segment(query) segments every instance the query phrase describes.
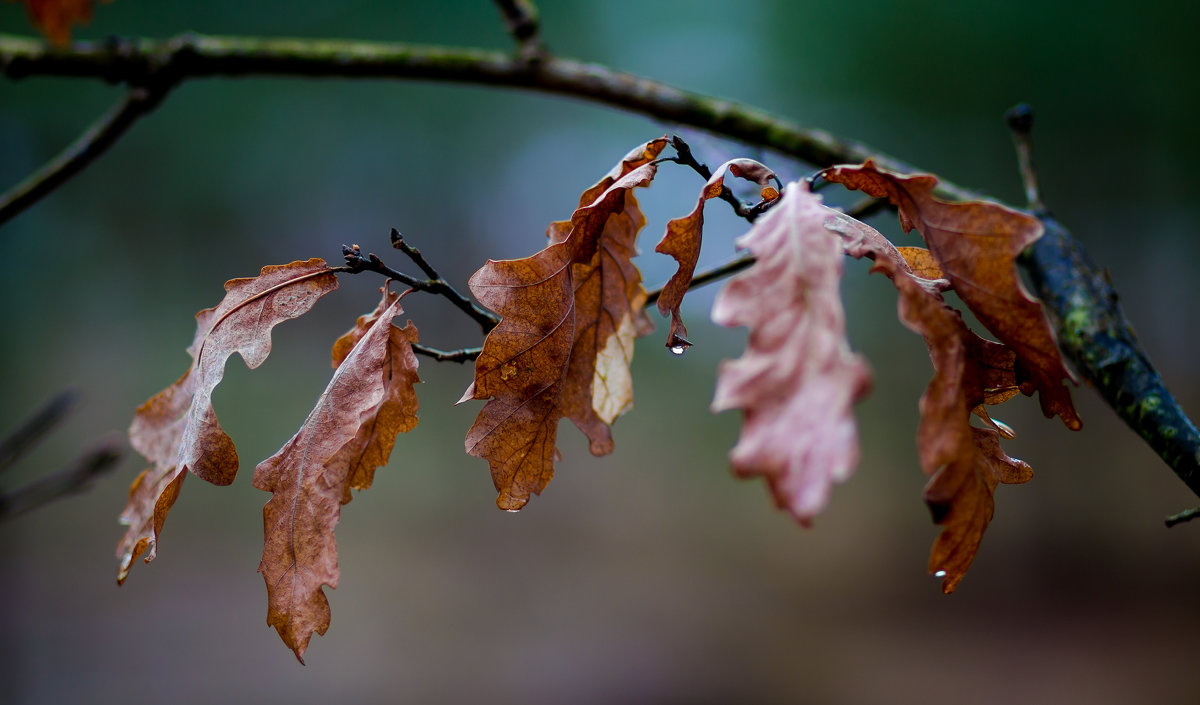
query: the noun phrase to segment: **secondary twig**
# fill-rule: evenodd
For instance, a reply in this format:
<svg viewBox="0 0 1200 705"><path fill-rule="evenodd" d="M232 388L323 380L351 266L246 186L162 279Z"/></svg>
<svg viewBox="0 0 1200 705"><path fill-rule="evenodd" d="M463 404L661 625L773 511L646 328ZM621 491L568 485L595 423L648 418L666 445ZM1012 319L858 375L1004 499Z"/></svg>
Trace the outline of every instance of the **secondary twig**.
<svg viewBox="0 0 1200 705"><path fill-rule="evenodd" d="M445 351L415 343L411 347L415 353L432 358L437 361L442 362L452 362L463 363L472 361L478 357L482 350L482 347L464 348L449 351Z"/></svg>
<svg viewBox="0 0 1200 705"><path fill-rule="evenodd" d="M372 271L393 279L415 290L433 293L444 297L479 324L483 333L487 333L499 323L500 317L484 309L457 291L443 279L428 264L417 250L404 243L398 232L393 229L393 244L413 259L430 278L426 279L418 279L398 271L384 264L376 254L370 252L364 257L358 245L347 246L343 244L343 252L347 265L346 271L353 273Z"/></svg>
<svg viewBox="0 0 1200 705"><path fill-rule="evenodd" d="M1033 122L1033 114L1029 105L1021 103L1006 112L1005 116L1012 135L1018 158L1018 163L1027 199L1027 207L1032 211L1037 212L1046 210L1040 194L1032 156L1032 146L1031 133Z"/></svg>
<svg viewBox="0 0 1200 705"><path fill-rule="evenodd" d="M0 197L0 226L31 206L77 174L114 144L138 119L149 112L157 103L146 88L132 87L120 102L75 141L45 165Z"/></svg>
<svg viewBox="0 0 1200 705"><path fill-rule="evenodd" d="M751 266L755 261L753 255L747 254L693 276L688 285L689 290L729 277ZM887 205L886 200L867 197L845 211L847 215L859 219L863 219L877 212ZM659 288L648 292L646 306L655 303L662 293L663 289Z"/></svg>
<svg viewBox="0 0 1200 705"><path fill-rule="evenodd" d="M504 18L507 29L517 43L520 55L523 60L530 63L537 62L548 54L540 35L540 23L538 10L530 0L493 0Z"/></svg>
<svg viewBox="0 0 1200 705"><path fill-rule="evenodd" d="M123 447L121 440L114 438L103 442L94 448L86 452L66 467L59 471L4 494L0 495L0 521L13 518L60 498L83 491L97 478L114 467Z"/></svg>
<svg viewBox="0 0 1200 705"><path fill-rule="evenodd" d="M713 173L709 167L696 159L689 145L679 135L672 135L670 143L678 155L674 158L668 157L662 161L672 161L691 168L707 181L712 178ZM719 198L730 204L736 215L743 218L752 223L761 213L755 206L744 204L733 192L728 186L723 186Z"/></svg>
<svg viewBox="0 0 1200 705"><path fill-rule="evenodd" d="M74 390L65 390L49 401L18 427L0 439L0 473L9 467L33 446L37 444L49 431L62 420L75 404L78 396Z"/></svg>
<svg viewBox="0 0 1200 705"><path fill-rule="evenodd" d="M1180 523L1183 523L1200 517L1200 507L1196 507L1167 517L1164 522L1168 529Z"/></svg>

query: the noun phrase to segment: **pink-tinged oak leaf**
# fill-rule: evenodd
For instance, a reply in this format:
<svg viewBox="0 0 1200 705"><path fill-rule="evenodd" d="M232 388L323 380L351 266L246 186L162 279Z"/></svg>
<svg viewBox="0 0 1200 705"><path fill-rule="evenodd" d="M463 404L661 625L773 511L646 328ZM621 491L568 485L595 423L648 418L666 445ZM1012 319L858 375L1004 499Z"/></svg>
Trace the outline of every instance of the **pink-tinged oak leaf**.
<svg viewBox="0 0 1200 705"><path fill-rule="evenodd" d="M763 476L777 504L806 524L826 506L833 483L846 481L858 463L859 447L852 405L869 391L871 377L865 362L849 349L838 285L842 267L842 246L838 237L824 227L827 211L801 181L786 187L782 199L738 241L756 257L754 266L729 282L716 298L712 318L720 325L749 327L749 337L743 357L721 363L712 410L742 409L744 416L743 428L730 457L735 471L742 476Z"/></svg>

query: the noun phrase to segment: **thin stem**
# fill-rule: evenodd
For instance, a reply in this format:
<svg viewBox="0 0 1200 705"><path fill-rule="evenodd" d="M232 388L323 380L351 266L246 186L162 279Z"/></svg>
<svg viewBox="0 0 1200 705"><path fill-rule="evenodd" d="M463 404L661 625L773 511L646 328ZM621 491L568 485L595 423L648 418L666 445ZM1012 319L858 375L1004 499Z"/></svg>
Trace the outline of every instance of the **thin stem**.
<svg viewBox="0 0 1200 705"><path fill-rule="evenodd" d="M1200 517L1200 506L1166 517L1165 522L1166 527L1169 528L1181 523L1187 522Z"/></svg>
<svg viewBox="0 0 1200 705"><path fill-rule="evenodd" d="M729 277L749 267L756 261L753 255L747 254L718 266L695 275L691 279L688 286L689 290ZM846 211L846 215L860 219L870 216L887 206L887 201L883 199L865 198L857 203ZM660 288L648 292L646 303L647 306L656 302L664 290Z"/></svg>
<svg viewBox="0 0 1200 705"><path fill-rule="evenodd" d="M540 35L540 20L538 10L530 0L494 0L495 4L503 15L507 30L516 42L522 59L530 63L536 62L545 57L547 52Z"/></svg>
<svg viewBox="0 0 1200 705"><path fill-rule="evenodd" d="M1021 103L1009 110L1005 115L1018 157L1019 168L1027 200L1027 206L1031 211L1038 212L1046 210L1041 197L1032 155L1032 145L1031 132L1033 124L1033 114L1031 109L1026 103Z"/></svg>
<svg viewBox="0 0 1200 705"><path fill-rule="evenodd" d="M149 112L158 101L150 99L147 89L134 87L130 89L120 102L64 150L38 170L0 197L0 226L27 209L77 174L106 151L141 117Z"/></svg>
<svg viewBox="0 0 1200 705"><path fill-rule="evenodd" d="M117 439L111 439L86 452L66 467L59 471L4 494L0 495L0 521L11 519L58 499L83 491L97 478L112 469L121 455L122 443Z"/></svg>
<svg viewBox="0 0 1200 705"><path fill-rule="evenodd" d="M73 390L65 390L52 399L39 409L23 423L0 440L0 472L4 471L14 463L26 452L35 445L65 417L77 402L78 394Z"/></svg>
<svg viewBox="0 0 1200 705"><path fill-rule="evenodd" d="M707 181L712 178L713 173L707 165L699 162L695 157L689 145L679 135L673 135L670 142L678 156L674 158L668 158L663 161L672 161L691 168ZM736 215L753 223L760 213L755 210L754 206L748 206L740 201L728 186L723 186L719 198L730 204Z"/></svg>
<svg viewBox="0 0 1200 705"><path fill-rule="evenodd" d="M500 317L484 309L460 293L438 276L414 247L405 251L431 278L426 280L418 279L394 269L383 263L377 255L369 253L364 257L358 245L349 246L343 245L343 254L347 263L347 268L341 271L352 273L371 271L395 280L415 290L433 293L444 297L479 324L483 333L487 333L501 321ZM393 230L393 241L403 242L397 231ZM405 250L398 244L399 249Z"/></svg>
<svg viewBox="0 0 1200 705"><path fill-rule="evenodd" d="M463 363L475 360L482 351L482 347L464 348L449 351L445 351L415 343L411 347L415 353L432 358L437 361L442 362L452 362Z"/></svg>

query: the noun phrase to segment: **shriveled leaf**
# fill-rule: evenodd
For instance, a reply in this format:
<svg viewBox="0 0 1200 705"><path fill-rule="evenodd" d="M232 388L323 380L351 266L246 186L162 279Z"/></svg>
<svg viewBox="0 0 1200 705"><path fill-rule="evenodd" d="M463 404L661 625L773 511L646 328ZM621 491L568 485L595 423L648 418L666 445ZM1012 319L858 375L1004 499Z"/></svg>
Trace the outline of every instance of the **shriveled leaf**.
<svg viewBox="0 0 1200 705"><path fill-rule="evenodd" d="M278 453L256 466L253 483L256 488L274 493L264 508L265 547L259 568L268 589L268 622L301 660L313 633L324 634L330 623L330 610L322 586L337 587L339 576L334 529L340 518L341 506L351 500L351 490L370 487L375 469L387 463L398 433L409 431L416 423L417 361L410 345L418 339L414 326L398 329L390 321L402 312L398 296L385 294L380 306L368 319L374 321L348 352L302 427Z"/></svg>
<svg viewBox="0 0 1200 705"><path fill-rule="evenodd" d="M875 263L872 271L882 272L891 279L899 292L898 311L901 322L924 337L936 373L920 400L921 421L918 432L919 457L923 471L931 477L924 495L936 523L944 527L932 551L928 570L943 579L943 592L952 592L971 563L994 511L993 494L997 484L1025 482L1033 476L1029 466L1002 453L997 440L998 429L1011 434L1011 430L992 421L982 405L1005 401L1016 387L1015 354L1006 346L982 339L967 327L960 313L947 306L938 289L917 275L909 264L916 252L910 251L902 258L894 248L881 247L875 237L848 237L845 244L847 255L872 258ZM977 429L969 424L972 410L996 429Z"/></svg>
<svg viewBox="0 0 1200 705"><path fill-rule="evenodd" d="M320 258L263 268L259 277L229 280L225 285L226 295L218 306L197 313L197 331L189 352L194 362L178 381L144 403L136 412L129 431L132 446L153 464L133 483L130 499L121 516L121 523L130 527L118 546L119 569L118 582L124 582L134 559L145 552L147 563L155 557L158 537L167 513L178 495L184 472L188 471L218 486L232 483L238 468L238 456L231 438L221 429L210 400L214 389L222 379L226 362L233 353L239 354L251 370L263 364L271 349L270 331L275 325L308 312L319 298L337 288L336 274Z"/></svg>
<svg viewBox="0 0 1200 705"><path fill-rule="evenodd" d="M876 197L887 197L899 210L902 225L907 232L915 226L920 231L936 261L960 297L989 331L1017 354L1019 375L1023 392L1039 391L1042 410L1048 418L1057 414L1070 429L1078 429L1082 425L1063 380L1072 378L1064 365L1044 310L1025 290L1016 273L1015 259L1021 251L1043 234L1042 224L1036 218L995 203L978 201L955 203L942 201L932 194L938 180L930 175L899 175L880 168L869 160L861 166L837 166L823 172L825 178Z"/></svg>
<svg viewBox="0 0 1200 705"><path fill-rule="evenodd" d="M967 426L968 434L953 461L934 475L923 493L935 521L944 527L933 546L928 565L929 572L942 578L942 591L947 594L951 593L964 576L973 560L994 511L994 493L998 483L1017 484L1026 482L1033 477L1032 469L1024 462L1010 457L1000 449L998 431Z"/></svg>
<svg viewBox="0 0 1200 705"><path fill-rule="evenodd" d="M85 25L91 22L94 0L22 0L32 22L45 37L53 44L60 47L65 46L70 42L72 26L77 25ZM112 0L101 0L106 3Z"/></svg>
<svg viewBox="0 0 1200 705"><path fill-rule="evenodd" d="M720 325L750 327L746 351L739 359L721 363L712 410L742 409L744 413L742 432L730 458L738 475L765 477L777 504L806 524L826 505L832 484L846 480L858 464L859 450L852 405L868 391L871 377L863 359L849 350L838 284L842 268L842 244L825 226L826 210L802 181L786 187L781 202L759 220L738 243L755 254L755 264L743 274L731 280L718 295L711 316Z"/></svg>
<svg viewBox="0 0 1200 705"><path fill-rule="evenodd" d="M687 338L687 331L680 314L680 308L695 270L701 250L704 207L708 200L720 196L725 186L724 181L726 173L755 182L763 188L764 199L771 200L779 195L772 188L772 194L766 191L775 177L774 173L764 165L752 159L738 158L721 165L703 187L693 211L686 215L668 222L664 236L656 246L655 251L673 257L678 263L678 268L663 288L657 304L660 313L672 317L666 345L674 350L682 349L691 345Z"/></svg>
<svg viewBox="0 0 1200 705"><path fill-rule="evenodd" d="M543 490L553 476L557 422L566 415L588 436L592 453L603 454L613 449L609 424L632 403L628 366L645 298L640 275L631 263L636 233L645 221L630 190L650 184L658 167L648 161L612 181L594 200L577 209L570 220L550 225L550 244L538 254L521 260L490 261L470 278L469 286L477 300L503 317L501 323L488 334L475 366L475 380L462 399L489 399L466 436L467 453L488 460L501 509L517 510ZM643 154L658 153L648 145Z"/></svg>

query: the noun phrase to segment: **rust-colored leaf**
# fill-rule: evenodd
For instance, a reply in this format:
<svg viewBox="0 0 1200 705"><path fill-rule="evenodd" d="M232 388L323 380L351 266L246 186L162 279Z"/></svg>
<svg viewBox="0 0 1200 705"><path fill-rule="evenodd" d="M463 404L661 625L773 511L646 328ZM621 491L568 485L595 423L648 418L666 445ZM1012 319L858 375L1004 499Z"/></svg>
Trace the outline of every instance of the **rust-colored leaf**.
<svg viewBox="0 0 1200 705"><path fill-rule="evenodd" d="M188 471L216 485L231 484L238 469L238 456L231 438L221 429L211 402L212 392L223 377L225 362L236 352L252 370L263 363L271 350L270 330L277 324L308 312L319 298L337 288L336 274L321 259L264 267L258 277L229 280L225 285L226 295L218 306L197 313L197 331L189 352L194 362L179 380L143 404L136 412L129 431L132 446L153 464L132 485L129 501L121 516L121 523L130 527L118 546L119 569L118 582L125 581L134 559L145 552L147 563L155 557L158 537L166 515L179 493L184 473Z"/></svg>
<svg viewBox="0 0 1200 705"><path fill-rule="evenodd" d="M998 432L1012 432L990 419L982 405L1002 402L1011 397L1016 387L1015 354L1006 346L980 338L967 327L960 314L946 305L938 288L916 274L908 262L924 262L919 252L908 250L903 258L895 248L881 247L876 238L838 228L846 236L845 251L855 257L869 257L875 261L874 269L890 277L899 292L898 311L901 322L924 337L936 373L920 400L921 421L917 435L921 468L931 477L924 495L936 523L944 527L931 552L929 571L943 579L943 592L950 593L961 580L974 557L994 509L993 493L998 483L1023 483L1033 476L1028 465L1005 455L999 448ZM973 428L969 422L972 410L996 429Z"/></svg>
<svg viewBox="0 0 1200 705"><path fill-rule="evenodd" d="M93 9L93 0L21 0L25 6L32 22L50 42L57 46L65 46L70 42L72 26L77 25L86 25L91 21ZM112 0L101 0L106 3Z"/></svg>
<svg viewBox="0 0 1200 705"><path fill-rule="evenodd" d="M859 450L852 405L870 389L870 374L863 360L849 349L838 285L842 267L842 244L825 226L826 210L802 181L785 188L782 201L758 221L738 242L753 253L757 261L747 272L731 280L717 296L712 319L721 325L750 327L744 356L721 364L712 410L743 409L744 421L739 441L731 453L732 466L740 476L763 475L777 503L805 524L826 505L832 484L846 480L858 464Z"/></svg>
<svg viewBox="0 0 1200 705"><path fill-rule="evenodd" d="M253 483L256 488L274 493L264 508L264 549L258 572L263 574L268 593L268 625L274 627L287 646L301 659L313 633L324 634L330 623L330 610L322 586L337 587L339 576L334 529L340 518L341 506L351 500L351 490L370 487L375 469L387 463L398 433L410 431L417 423L417 360L410 346L418 339L412 323L402 330L390 323L401 311L399 298L386 292L376 312L362 319L372 321L342 360L303 426L278 453L256 466Z"/></svg>
<svg viewBox="0 0 1200 705"><path fill-rule="evenodd" d="M503 316L501 323L489 333L475 367L475 380L462 399L489 399L465 439L468 454L488 459L501 508L515 511L526 504L531 494L539 494L552 478L558 420L567 415L588 436L592 453L603 454L613 449L609 424L631 404L631 381L628 370L633 338L639 333L645 295L640 275L629 260L636 252L633 240L644 221L630 190L650 184L658 167L649 160L615 179L591 201L577 209L570 220L552 224L548 232L550 244L538 254L520 260L490 261L470 278L469 287L479 302ZM638 153L657 154L653 142Z"/></svg>
<svg viewBox="0 0 1200 705"><path fill-rule="evenodd" d="M1016 353L1023 392L1039 391L1042 410L1048 418L1058 414L1069 428L1078 429L1082 425L1063 379L1072 379L1061 358L1048 320L1040 303L1026 292L1015 270L1015 257L1042 234L1042 225L1036 218L995 203L978 201L957 203L941 201L932 194L938 180L930 175L899 175L880 168L869 160L861 166L837 166L823 172L826 179L877 197L887 197L899 210L902 225L907 232L915 226L920 231L936 261L959 296L989 331Z"/></svg>
<svg viewBox="0 0 1200 705"><path fill-rule="evenodd" d="M657 302L657 306L661 314L670 316L671 320L666 346L679 353L691 345L687 338L687 331L680 314L680 308L695 270L702 243L703 215L706 202L722 194L726 173L755 182L763 189L764 200L772 200L779 195L769 185L776 175L763 164L751 159L739 158L727 162L721 165L703 187L694 208L688 215L668 221L664 236L656 246L655 251L673 257L678 263L678 268L664 287Z"/></svg>

